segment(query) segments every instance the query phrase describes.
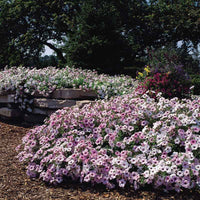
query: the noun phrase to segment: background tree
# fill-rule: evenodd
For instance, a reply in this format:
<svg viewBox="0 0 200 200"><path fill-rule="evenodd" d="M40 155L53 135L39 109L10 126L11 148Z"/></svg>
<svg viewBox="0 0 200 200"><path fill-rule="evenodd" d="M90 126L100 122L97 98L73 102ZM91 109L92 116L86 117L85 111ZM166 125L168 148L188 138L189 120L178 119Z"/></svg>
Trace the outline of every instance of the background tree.
<svg viewBox="0 0 200 200"><path fill-rule="evenodd" d="M149 26L148 25L145 27L150 27L150 35L155 34L155 43L148 46L155 50L165 46L169 49L174 49L172 50L177 52L175 54L179 57L179 61L184 65L185 69L191 73L193 72L199 71L199 66L200 62L198 60L194 60L190 54L192 50L199 53L198 46L200 39L200 6L199 1L187 0L184 1L180 0L172 1L174 0L150 0L149 3L149 15L146 16ZM180 40L182 43L181 47L176 45ZM158 28L155 30L156 26Z"/></svg>
<svg viewBox="0 0 200 200"><path fill-rule="evenodd" d="M146 55L148 47L155 49L172 44L172 42L174 47L181 39L188 49L191 44L196 50L200 40L200 12L199 1L185 0L178 0L174 1L170 0L112 0L108 1L104 0L51 0L23 0L25 1L17 0L0 0L0 67L7 65L40 65L40 57L45 45L52 49L56 54L59 63L74 65L86 68L94 68L105 72L120 73L125 68L130 67L134 69L145 66L141 58ZM53 44L49 41L55 41Z"/></svg>
<svg viewBox="0 0 200 200"><path fill-rule="evenodd" d="M3 44L0 51L1 59L1 65L10 64L19 64L17 63L25 64L34 59L36 65L39 61L39 57L44 50L44 44L53 50L54 50L58 57L62 62L66 62L61 49L55 45L49 43L49 40L55 40L58 42L62 42L62 38L66 36L66 32L70 31L71 19L75 9L75 1L66 1L56 0L52 1L40 0L25 0L23 1L19 0L11 1L1 0L0 3L1 10L0 11L0 35L3 37L0 37L0 43ZM17 55L13 60L12 55Z"/></svg>
<svg viewBox="0 0 200 200"><path fill-rule="evenodd" d="M157 37L157 41L159 45L167 45L173 42L175 44L181 40L189 45L193 44L195 47L200 41L200 6L199 1L189 0L149 0L149 15L146 16L149 22L149 26L148 26L153 33L160 32L160 37L156 36ZM158 27L156 32L155 27Z"/></svg>
<svg viewBox="0 0 200 200"><path fill-rule="evenodd" d="M140 27L142 23L146 7L146 1L133 1L129 0L119 1L111 1L85 0L80 6L80 12L75 16L76 20L72 32L68 36L65 47L66 55L68 63L78 66L89 68L94 68L107 73L120 73L124 67L132 65L136 62L136 57L141 53L144 48ZM132 13L134 13L134 19Z"/></svg>

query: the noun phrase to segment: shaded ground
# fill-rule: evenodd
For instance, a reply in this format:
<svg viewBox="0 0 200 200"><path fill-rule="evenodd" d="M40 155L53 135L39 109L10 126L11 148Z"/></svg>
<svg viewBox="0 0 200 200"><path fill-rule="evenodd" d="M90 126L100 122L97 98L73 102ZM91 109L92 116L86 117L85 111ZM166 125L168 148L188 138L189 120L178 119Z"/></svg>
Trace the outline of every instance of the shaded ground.
<svg viewBox="0 0 200 200"><path fill-rule="evenodd" d="M93 187L89 184L81 184L73 182L69 180L67 184L55 187L45 185L42 181L36 180L32 180L28 179L25 171L25 167L17 160L15 156L17 155L15 148L21 141L21 139L29 129L18 126L11 125L0 122L0 200L22 200L20 199L29 200L62 200L85 199L83 200L92 199L106 199L115 200L119 199L121 200L125 199L144 200L168 200L166 199L175 200L192 200L192 199L196 200L200 199L200 193L198 192L187 191L179 193L169 193L169 194L154 190L150 189L135 191L130 187L123 189L107 190L102 186L98 185L98 186Z"/></svg>

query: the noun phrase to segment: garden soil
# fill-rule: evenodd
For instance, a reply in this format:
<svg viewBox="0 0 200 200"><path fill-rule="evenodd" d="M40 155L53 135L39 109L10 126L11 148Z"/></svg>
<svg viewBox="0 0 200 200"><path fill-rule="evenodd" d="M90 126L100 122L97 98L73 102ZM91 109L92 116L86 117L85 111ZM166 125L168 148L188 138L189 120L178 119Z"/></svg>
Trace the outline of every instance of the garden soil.
<svg viewBox="0 0 200 200"><path fill-rule="evenodd" d="M127 199L140 200L184 200L200 200L200 193L197 191L186 191L179 193L172 192L166 193L148 188L143 189L135 192L131 186L127 186L126 188L122 189L107 190L104 186L98 185L92 186L88 184L83 183L83 184L69 180L64 184L57 186L46 185L45 183L37 179L33 180L29 179L26 174L25 166L19 162L16 157L17 153L14 148L21 143L21 138L25 135L29 128L25 128L18 125L13 125L1 122L0 123L0 200L72 200L77 199L82 200L88 200L92 199L97 200L105 199L116 200L123 200Z"/></svg>

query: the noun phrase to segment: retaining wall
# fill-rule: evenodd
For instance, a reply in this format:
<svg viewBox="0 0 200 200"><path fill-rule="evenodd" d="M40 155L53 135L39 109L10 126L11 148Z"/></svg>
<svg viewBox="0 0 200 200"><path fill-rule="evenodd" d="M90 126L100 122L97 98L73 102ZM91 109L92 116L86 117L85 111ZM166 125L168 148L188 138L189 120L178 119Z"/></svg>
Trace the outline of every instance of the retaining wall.
<svg viewBox="0 0 200 200"><path fill-rule="evenodd" d="M27 111L22 111L19 107L20 105L19 100L16 104L15 95L16 94L8 93L0 93L0 117L5 118L11 120L23 121L24 122L36 124L38 123L42 123L45 118L49 116L54 112L59 109L66 107L76 106L80 107L80 108L84 106L85 104L94 102L94 101L97 97L96 93L93 91L85 91L78 89L58 89L60 90L55 90L49 97L45 97L38 94L31 96L31 100L29 97L29 101L32 101L32 106L31 110Z"/></svg>

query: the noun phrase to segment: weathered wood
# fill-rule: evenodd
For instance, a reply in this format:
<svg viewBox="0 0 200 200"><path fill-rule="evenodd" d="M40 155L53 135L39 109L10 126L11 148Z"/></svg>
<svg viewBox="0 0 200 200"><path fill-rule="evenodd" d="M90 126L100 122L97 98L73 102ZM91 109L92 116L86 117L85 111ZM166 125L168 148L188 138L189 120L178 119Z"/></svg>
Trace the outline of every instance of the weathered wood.
<svg viewBox="0 0 200 200"><path fill-rule="evenodd" d="M6 95L0 96L0 103L14 103L14 99L15 95L13 94L8 94L10 95Z"/></svg>
<svg viewBox="0 0 200 200"><path fill-rule="evenodd" d="M80 89L71 89L67 88L65 89L56 90L51 94L51 98L62 99L93 99L97 98L97 96L95 92L96 91L84 91Z"/></svg>
<svg viewBox="0 0 200 200"><path fill-rule="evenodd" d="M50 116L52 113L56 111L56 109L51 109L53 110L48 109L34 108L32 112L33 114L37 114Z"/></svg>
<svg viewBox="0 0 200 200"><path fill-rule="evenodd" d="M11 118L16 117L21 117L22 115L21 111L18 109L12 109L5 107L1 108L0 109L0 115L3 116Z"/></svg>
<svg viewBox="0 0 200 200"><path fill-rule="evenodd" d="M36 107L43 108L58 109L65 107L72 107L70 106L76 105L76 101L74 100L62 100L54 99L38 98L39 99L35 98L34 101L34 106Z"/></svg>
<svg viewBox="0 0 200 200"><path fill-rule="evenodd" d="M89 103L90 103L94 104L95 102L96 101L87 100L84 100L80 101L76 101L76 105L80 108L81 108L85 105Z"/></svg>

